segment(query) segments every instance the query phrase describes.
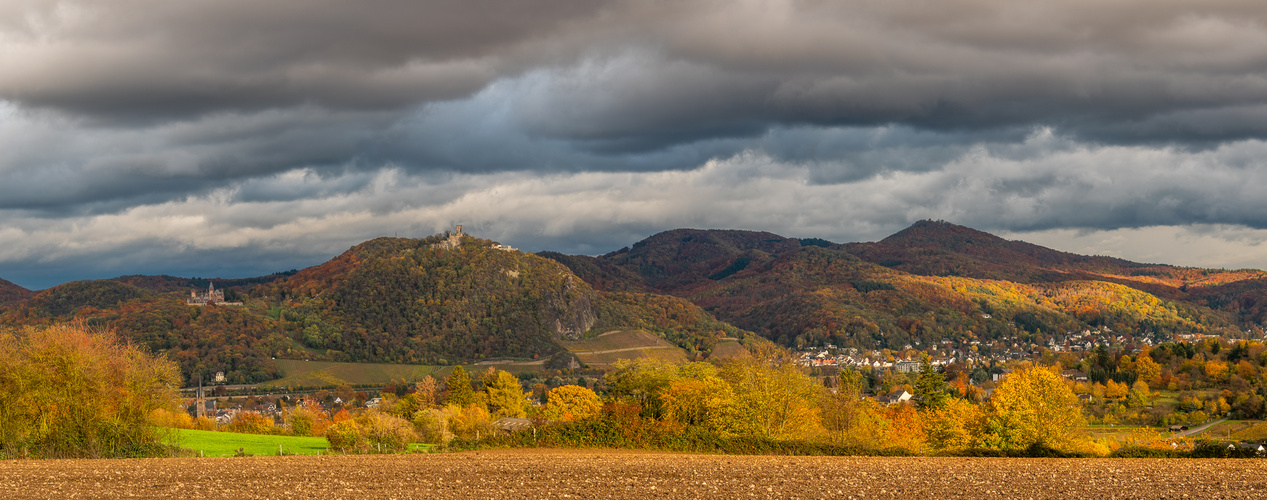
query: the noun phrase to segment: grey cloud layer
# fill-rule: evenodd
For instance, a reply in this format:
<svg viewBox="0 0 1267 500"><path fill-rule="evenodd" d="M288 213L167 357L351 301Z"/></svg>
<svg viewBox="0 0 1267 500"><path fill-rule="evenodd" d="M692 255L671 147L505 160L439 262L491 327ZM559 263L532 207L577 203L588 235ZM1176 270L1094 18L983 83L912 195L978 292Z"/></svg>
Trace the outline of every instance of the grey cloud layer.
<svg viewBox="0 0 1267 500"><path fill-rule="evenodd" d="M877 238L926 216L1023 235L1172 225L1248 237L1226 238L1250 256L1267 224L1267 205L1254 190L1267 180L1267 11L1257 1L986 1L569 0L499 1L124 0L115 2L14 0L0 5L0 243L0 278L20 268L52 269L88 256L119 270L166 255L249 254L252 262L311 264L365 238L404 230L426 235L462 221L512 245L589 253L607 252L653 232L680 226L745 228L846 240Z"/></svg>
<svg viewBox="0 0 1267 500"><path fill-rule="evenodd" d="M754 150L707 162L698 169L654 172L573 172L544 175L524 171L438 176L399 169L327 173L304 169L234 184L180 200L141 206L110 214L88 214L55 219L0 211L6 222L0 231L0 276L22 276L18 269L56 267L57 263L98 260L123 273L150 272L159 264L175 267L184 255L216 262L249 261L253 273L263 263L284 263L267 271L316 264L363 240L382 235L418 236L434 234L462 222L475 234L533 250L547 249L588 254L608 252L669 227L735 227L840 241L876 240L919 218L943 218L980 228L1049 237L1041 242L1064 242L1128 257L1143 248L1141 260L1169 261L1156 253L1165 237L1199 238L1212 251L1210 265L1248 266L1267 238L1267 204L1256 190L1267 178L1267 141L1242 141L1203 151L1137 146L1087 146L1039 129L1021 142L971 145L951 161L920 171L886 171L845 183L815 182L821 171L849 167L841 162L790 162ZM1077 227L1084 233L1122 235L1120 227L1170 225L1170 230L1143 232L1154 244L1147 248L1120 241L1117 248L1072 237L1060 228ZM903 135L903 130L841 131L870 136ZM1203 265L1189 245L1183 263ZM945 154L946 146L933 144L928 157ZM208 265L194 262L189 269L206 270Z"/></svg>
<svg viewBox="0 0 1267 500"><path fill-rule="evenodd" d="M547 67L551 78L524 94L525 126L538 135L592 141L610 148L651 147L710 137L758 134L771 124L872 125L890 123L945 129L1044 124L1116 140L1170 140L1257 137L1264 132L1260 113L1241 109L1267 103L1267 11L1254 1L1160 2L1142 0L1051 2L690 1L686 2L468 1L278 2L133 0L122 2L17 2L3 15L0 96L30 106L45 106L98 117L181 116L230 110L239 112L306 104L339 109L393 109L470 95L495 81Z"/></svg>

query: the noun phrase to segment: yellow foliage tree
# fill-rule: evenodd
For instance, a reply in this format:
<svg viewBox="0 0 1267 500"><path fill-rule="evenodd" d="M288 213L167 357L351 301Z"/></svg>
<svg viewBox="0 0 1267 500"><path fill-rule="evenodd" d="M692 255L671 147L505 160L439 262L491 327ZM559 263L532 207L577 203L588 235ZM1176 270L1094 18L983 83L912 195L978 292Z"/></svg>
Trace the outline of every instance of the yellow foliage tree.
<svg viewBox="0 0 1267 500"><path fill-rule="evenodd" d="M916 453L920 453L924 450L927 439L925 429L924 420L914 406L906 404L888 406L884 414L885 418L889 421L887 446L901 449ZM943 402L941 406L945 406L948 402Z"/></svg>
<svg viewBox="0 0 1267 500"><path fill-rule="evenodd" d="M1227 381L1228 378L1229 368L1227 363L1214 360L1212 360L1205 363L1204 368L1204 372L1211 381L1217 383Z"/></svg>
<svg viewBox="0 0 1267 500"><path fill-rule="evenodd" d="M821 421L827 432L828 439L841 444L870 449L879 449L887 446L889 421L882 416L882 411L873 400L860 396L861 375L853 370L840 373L837 391L822 390L820 397Z"/></svg>
<svg viewBox="0 0 1267 500"><path fill-rule="evenodd" d="M472 404L460 409L453 405L449 405L449 411L445 416L449 416L447 431L458 437L465 438L476 438L482 435L488 435L493 429L491 422L491 414L476 404Z"/></svg>
<svg viewBox="0 0 1267 500"><path fill-rule="evenodd" d="M720 372L721 378L727 382L734 391L735 408L733 426L740 434L779 439L803 438L821 432L819 410L816 406L820 386L815 381L789 361L766 356L753 356L732 361L723 366Z"/></svg>
<svg viewBox="0 0 1267 500"><path fill-rule="evenodd" d="M588 388L572 385L564 385L549 391L547 404L542 412L546 419L568 422L587 419L599 415L602 409L602 402L598 395Z"/></svg>
<svg viewBox="0 0 1267 500"><path fill-rule="evenodd" d="M1018 368L996 388L990 403L982 443L985 447L1018 450L1038 445L1071 452L1083 445L1084 437L1082 433L1086 423L1077 397L1055 369L1048 367Z"/></svg>
<svg viewBox="0 0 1267 500"><path fill-rule="evenodd" d="M1138 379L1147 383L1151 386L1160 386L1162 370L1161 366L1157 363L1149 356L1141 355L1138 360L1134 363L1134 372L1138 375Z"/></svg>
<svg viewBox="0 0 1267 500"><path fill-rule="evenodd" d="M526 402L527 395L517 377L505 371L490 369L482 378L483 386L481 399L486 400L489 411L494 418L505 417L522 418L526 416Z"/></svg>
<svg viewBox="0 0 1267 500"><path fill-rule="evenodd" d="M1105 385L1104 396L1113 399L1120 399L1126 397L1130 387L1123 383L1118 383L1112 380L1108 380Z"/></svg>
<svg viewBox="0 0 1267 500"><path fill-rule="evenodd" d="M701 379L682 379L673 381L661 396L665 420L686 426L697 426L727 436L734 434L737 426L734 406L734 394L728 383L716 377L708 376Z"/></svg>
<svg viewBox="0 0 1267 500"><path fill-rule="evenodd" d="M978 438L984 415L980 407L962 399L950 399L944 408L924 413L924 429L929 446L937 450L959 450L977 447Z"/></svg>

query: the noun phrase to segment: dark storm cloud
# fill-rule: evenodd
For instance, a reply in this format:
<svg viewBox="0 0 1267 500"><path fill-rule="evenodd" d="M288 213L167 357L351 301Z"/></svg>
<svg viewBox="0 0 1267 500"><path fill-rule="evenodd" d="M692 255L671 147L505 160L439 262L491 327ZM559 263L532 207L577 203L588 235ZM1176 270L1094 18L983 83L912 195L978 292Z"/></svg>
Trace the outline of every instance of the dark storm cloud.
<svg viewBox="0 0 1267 500"><path fill-rule="evenodd" d="M380 0L365 2L279 0L264 3L239 0L197 0L178 2L126 0L113 3L18 1L0 11L8 54L0 57L8 68L0 94L24 103L113 118L172 116L227 110L240 111L312 103L335 107L392 108L428 100L461 96L479 89L493 77L499 61L517 46L548 35L580 17L591 16L603 3L560 0L525 2L497 1L436 1Z"/></svg>
<svg viewBox="0 0 1267 500"><path fill-rule="evenodd" d="M1253 1L1201 2L1038 2L692 1L682 2L474 1L278 2L133 0L106 5L86 2L18 2L3 15L6 77L0 81L0 96L28 106L44 106L101 117L177 116L230 110L240 112L305 104L341 109L393 109L470 95L495 81L536 70L549 74L517 102L523 125L536 134L585 142L595 151L624 152L708 138L758 135L772 124L867 126L893 123L944 130L1042 124L1099 137L1144 140L1258 136L1262 123L1236 109L1267 102L1267 11ZM1184 118L1194 114L1219 126L1200 126Z"/></svg>
<svg viewBox="0 0 1267 500"><path fill-rule="evenodd" d="M1264 240L1267 207L1253 188L1267 182L1267 11L1257 1L915 1L709 0L371 1L126 0L115 2L17 0L0 3L0 278L10 271L89 259L119 274L165 256L220 259L236 251L255 261L277 263L332 255L365 238L404 231L414 236L439 232L460 221L523 248L603 253L673 226L734 227L845 241L882 237L920 218L946 219L985 229L1023 233L1172 226L1232 234L1249 249Z"/></svg>

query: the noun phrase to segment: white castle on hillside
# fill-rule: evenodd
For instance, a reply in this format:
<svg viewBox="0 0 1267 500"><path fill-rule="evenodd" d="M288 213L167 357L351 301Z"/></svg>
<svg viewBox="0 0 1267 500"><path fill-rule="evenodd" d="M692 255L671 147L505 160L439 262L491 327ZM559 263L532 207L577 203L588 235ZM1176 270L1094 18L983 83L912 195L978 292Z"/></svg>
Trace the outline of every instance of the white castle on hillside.
<svg viewBox="0 0 1267 500"><path fill-rule="evenodd" d="M191 290L190 296L187 300L187 304L193 306L217 305L230 306L241 306L242 302L226 302L224 296L224 292L220 290L216 290L213 283L209 285L206 294L199 294L197 290Z"/></svg>
<svg viewBox="0 0 1267 500"><path fill-rule="evenodd" d="M202 305L215 304L224 302L224 296L223 291L216 290L213 283L212 283L205 294L198 294L197 290L191 290L191 294L187 302L188 305Z"/></svg>

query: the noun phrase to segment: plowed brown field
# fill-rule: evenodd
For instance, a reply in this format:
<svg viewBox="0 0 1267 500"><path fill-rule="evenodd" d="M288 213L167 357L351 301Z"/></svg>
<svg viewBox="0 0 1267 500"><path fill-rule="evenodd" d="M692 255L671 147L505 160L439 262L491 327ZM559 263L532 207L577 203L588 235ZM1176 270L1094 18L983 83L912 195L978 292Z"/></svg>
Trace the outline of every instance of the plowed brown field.
<svg viewBox="0 0 1267 500"><path fill-rule="evenodd" d="M1031 459L719 456L595 450L497 450L446 454L408 455L111 460L37 460L0 462L0 498L106 498L129 497L174 498L619 498L917 498L1267 498L1267 460Z"/></svg>

